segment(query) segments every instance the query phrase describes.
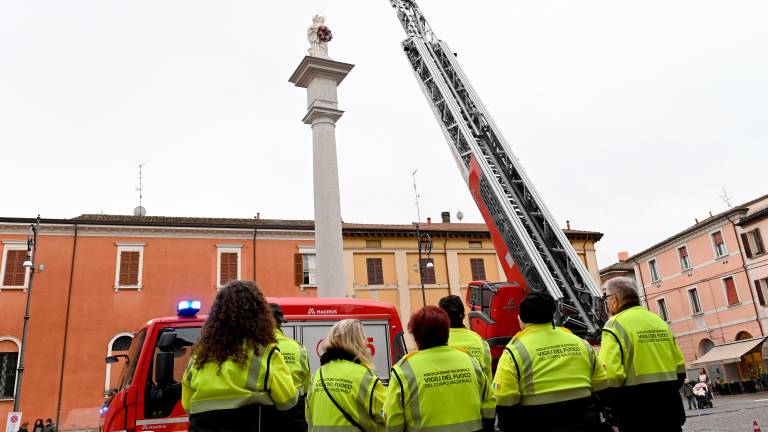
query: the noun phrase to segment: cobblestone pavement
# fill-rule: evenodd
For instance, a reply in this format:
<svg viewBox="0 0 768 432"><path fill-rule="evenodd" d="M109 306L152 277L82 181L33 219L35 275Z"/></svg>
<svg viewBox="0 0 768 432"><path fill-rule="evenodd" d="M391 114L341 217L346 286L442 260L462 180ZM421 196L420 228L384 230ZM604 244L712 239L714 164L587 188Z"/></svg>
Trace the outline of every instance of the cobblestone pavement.
<svg viewBox="0 0 768 432"><path fill-rule="evenodd" d="M714 403L714 408L701 410L687 410L687 401L683 401L686 408L687 420L683 428L683 432L753 432L753 421L757 421L763 432L768 432L768 392L759 392L754 394L731 396L716 396Z"/></svg>

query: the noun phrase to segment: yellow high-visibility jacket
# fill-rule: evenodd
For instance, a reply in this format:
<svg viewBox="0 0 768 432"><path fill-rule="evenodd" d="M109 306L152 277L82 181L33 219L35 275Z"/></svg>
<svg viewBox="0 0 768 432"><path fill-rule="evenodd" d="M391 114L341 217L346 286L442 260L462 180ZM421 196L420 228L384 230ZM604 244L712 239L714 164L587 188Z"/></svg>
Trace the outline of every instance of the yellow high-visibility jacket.
<svg viewBox="0 0 768 432"><path fill-rule="evenodd" d="M463 349L478 361L490 382L493 379L492 372L492 362L489 344L477 333L466 328L450 328L449 335L448 345L452 347Z"/></svg>
<svg viewBox="0 0 768 432"><path fill-rule="evenodd" d="M276 329L277 345L291 373L294 383L300 396L305 395L308 390L310 379L310 371L307 351L305 347L295 340L284 335L281 329Z"/></svg>
<svg viewBox="0 0 768 432"><path fill-rule="evenodd" d="M216 410L234 409L253 404L274 405L279 410L288 410L297 404L298 396L291 374L276 344L258 348L259 354L249 353L249 359L244 368L229 360L222 363L220 367L212 362L206 363L199 371L194 365L194 357L192 358L184 374L182 384L182 405L189 415Z"/></svg>
<svg viewBox="0 0 768 432"><path fill-rule="evenodd" d="M387 431L428 431L433 429L443 431L475 431L483 429L483 420L492 421L495 417L495 403L491 389L491 385L480 365L473 357L457 349L445 345L418 351L407 355L393 367L384 408Z"/></svg>

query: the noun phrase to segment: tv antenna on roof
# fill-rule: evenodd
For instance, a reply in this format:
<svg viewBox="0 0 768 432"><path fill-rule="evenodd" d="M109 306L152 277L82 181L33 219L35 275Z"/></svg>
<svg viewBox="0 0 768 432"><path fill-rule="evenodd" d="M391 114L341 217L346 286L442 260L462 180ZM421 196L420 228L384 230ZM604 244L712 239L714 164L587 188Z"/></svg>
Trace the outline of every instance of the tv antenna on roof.
<svg viewBox="0 0 768 432"><path fill-rule="evenodd" d="M413 171L412 175L413 179L413 183L415 198L416 199L415 203L417 211L417 222L419 222L419 224L421 220L420 213L420 206L419 201L420 195L418 194L415 175L418 171L418 169L417 169Z"/></svg>
<svg viewBox="0 0 768 432"><path fill-rule="evenodd" d="M143 166L149 162L147 160L139 165L139 181L138 186L136 189L139 193L139 205L134 210L134 216L146 216L146 209L142 206L143 192Z"/></svg>
<svg viewBox="0 0 768 432"><path fill-rule="evenodd" d="M732 200L728 195L726 190L723 186L722 190L722 194L719 196L724 203L730 208L733 208Z"/></svg>

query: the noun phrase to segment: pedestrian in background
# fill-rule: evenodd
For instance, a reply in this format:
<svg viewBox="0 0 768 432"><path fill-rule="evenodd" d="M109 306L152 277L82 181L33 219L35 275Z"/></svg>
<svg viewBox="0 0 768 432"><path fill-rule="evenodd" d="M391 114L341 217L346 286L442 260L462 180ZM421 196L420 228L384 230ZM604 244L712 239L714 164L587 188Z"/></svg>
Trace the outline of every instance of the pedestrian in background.
<svg viewBox="0 0 768 432"><path fill-rule="evenodd" d="M306 417L310 431L383 431L384 421L382 411L386 391L374 370L372 357L368 347L363 327L359 320L345 319L333 325L321 346L322 354L320 360L321 365L313 377L306 401Z"/></svg>
<svg viewBox="0 0 768 432"><path fill-rule="evenodd" d="M696 408L696 403L694 398L693 387L694 382L685 382L682 388L683 394L687 399L688 405L689 410Z"/></svg>
<svg viewBox="0 0 768 432"><path fill-rule="evenodd" d="M55 423L53 422L51 418L47 418L45 422L44 431L45 432L57 432L57 428Z"/></svg>
<svg viewBox="0 0 768 432"><path fill-rule="evenodd" d="M448 346L450 320L444 310L434 306L425 306L411 316L408 326L420 350L404 356L392 369L384 408L387 431L447 431L456 432L493 431L495 420L495 403L491 389L491 385L480 365L472 356Z"/></svg>
<svg viewBox="0 0 768 432"><path fill-rule="evenodd" d="M262 415L262 406L273 405L279 410L287 410L296 405L298 397L289 369L276 345L275 324L272 312L262 293L253 282L235 280L229 283L219 291L202 330L200 339L195 346L182 382L182 405L189 415L190 431L267 431L280 429L268 423Z"/></svg>
<svg viewBox="0 0 768 432"><path fill-rule="evenodd" d="M557 306L553 297L545 292L531 292L519 305L519 319L522 330L515 335L504 351L499 361L493 386L496 399L499 428L503 431L572 432L595 432L601 430L600 408L592 394L607 388L606 373L589 343L561 327L556 327L553 322Z"/></svg>
<svg viewBox="0 0 768 432"><path fill-rule="evenodd" d="M464 350L479 362L489 381L493 381L492 370L492 363L489 345L480 335L464 326L465 311L463 302L459 296L454 295L450 295L439 299L439 307L445 311L448 315L450 322L448 345L452 347Z"/></svg>
<svg viewBox="0 0 768 432"><path fill-rule="evenodd" d="M672 334L667 323L658 316L641 306L636 280L625 277L618 277L607 281L603 287L608 310L612 316L604 326L599 359L606 367L610 389L606 395L616 414L621 432L646 431L680 431L685 421L685 411L678 390L685 380L685 363L683 355Z"/></svg>
<svg viewBox="0 0 768 432"><path fill-rule="evenodd" d="M308 390L310 378L310 371L307 350L297 341L284 335L281 326L285 321L284 314L279 304L271 303L270 305L276 325L275 334L277 341L277 345L291 373L294 385L299 396L297 404L291 409L284 411L279 411L273 408L268 410L274 421L270 420L271 424L279 425L281 431L288 432L307 431L307 423L305 417L305 396Z"/></svg>
<svg viewBox="0 0 768 432"><path fill-rule="evenodd" d="M43 420L39 418L37 419L36 419L33 427L32 432L44 432L44 427Z"/></svg>

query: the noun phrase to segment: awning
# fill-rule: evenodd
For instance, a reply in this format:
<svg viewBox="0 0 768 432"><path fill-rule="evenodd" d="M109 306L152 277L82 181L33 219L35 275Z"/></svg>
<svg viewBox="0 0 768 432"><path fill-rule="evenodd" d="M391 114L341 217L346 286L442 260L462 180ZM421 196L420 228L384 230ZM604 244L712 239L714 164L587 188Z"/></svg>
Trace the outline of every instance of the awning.
<svg viewBox="0 0 768 432"><path fill-rule="evenodd" d="M767 338L761 337L756 338L747 339L724 344L713 347L710 351L695 361L690 365L699 365L707 363L732 363L739 362L741 357L762 343Z"/></svg>

